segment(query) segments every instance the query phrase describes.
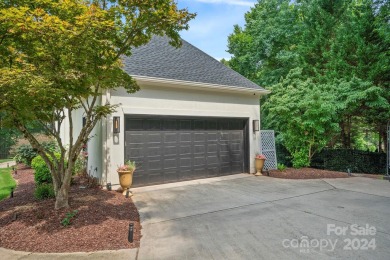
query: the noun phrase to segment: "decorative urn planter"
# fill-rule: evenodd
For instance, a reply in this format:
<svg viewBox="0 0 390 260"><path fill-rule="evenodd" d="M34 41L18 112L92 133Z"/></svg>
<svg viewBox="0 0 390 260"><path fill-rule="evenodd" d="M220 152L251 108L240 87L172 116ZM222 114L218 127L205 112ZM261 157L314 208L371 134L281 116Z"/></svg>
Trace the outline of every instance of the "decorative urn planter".
<svg viewBox="0 0 390 260"><path fill-rule="evenodd" d="M262 172L264 167L264 163L266 159L266 157L265 156L261 154L262 155L256 155L255 160L255 166L257 173L256 171L255 176L261 176L262 174Z"/></svg>
<svg viewBox="0 0 390 260"><path fill-rule="evenodd" d="M118 170L117 173L118 171L120 185L124 191L124 194L126 194L127 190L129 190L132 184L134 170L132 171L122 171Z"/></svg>
<svg viewBox="0 0 390 260"><path fill-rule="evenodd" d="M136 168L135 162L127 161L125 164L118 167L117 172L119 177L120 187L121 185L123 191L123 195L129 195L131 196L130 190L129 190L132 184L133 178L133 174Z"/></svg>

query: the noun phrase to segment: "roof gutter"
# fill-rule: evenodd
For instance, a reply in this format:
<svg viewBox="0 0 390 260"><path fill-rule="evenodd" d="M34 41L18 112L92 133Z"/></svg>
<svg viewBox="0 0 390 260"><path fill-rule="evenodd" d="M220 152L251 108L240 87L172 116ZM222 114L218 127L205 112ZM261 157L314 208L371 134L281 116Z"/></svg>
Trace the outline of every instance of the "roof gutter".
<svg viewBox="0 0 390 260"><path fill-rule="evenodd" d="M228 91L237 92L254 93L264 95L271 93L271 91L263 89L254 89L235 86L222 85L216 84L199 82L187 81L171 79L151 77L135 75L131 75L138 83L151 84L155 85L156 84L164 85L181 87L182 86L187 86L200 88L209 89Z"/></svg>

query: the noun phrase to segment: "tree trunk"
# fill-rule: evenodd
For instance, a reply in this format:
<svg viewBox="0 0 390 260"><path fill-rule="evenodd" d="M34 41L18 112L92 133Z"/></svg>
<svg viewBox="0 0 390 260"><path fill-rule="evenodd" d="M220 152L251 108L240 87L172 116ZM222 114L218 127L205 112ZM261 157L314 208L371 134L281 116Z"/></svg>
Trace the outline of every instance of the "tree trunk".
<svg viewBox="0 0 390 260"><path fill-rule="evenodd" d="M346 118L345 116L339 124L341 131L340 136L341 134L341 139L343 148L348 149L352 148L351 147L351 117L347 116Z"/></svg>
<svg viewBox="0 0 390 260"><path fill-rule="evenodd" d="M69 204L68 202L69 196L68 189L64 186L66 186L65 182L57 192L56 197L55 207L56 211L58 209L65 208L69 208Z"/></svg>
<svg viewBox="0 0 390 260"><path fill-rule="evenodd" d="M379 133L379 137L380 135L382 142L381 140L380 148L380 152L386 152L384 153L388 152L387 149L388 143L387 145L388 140L387 133L387 126L385 125L383 125L380 130Z"/></svg>

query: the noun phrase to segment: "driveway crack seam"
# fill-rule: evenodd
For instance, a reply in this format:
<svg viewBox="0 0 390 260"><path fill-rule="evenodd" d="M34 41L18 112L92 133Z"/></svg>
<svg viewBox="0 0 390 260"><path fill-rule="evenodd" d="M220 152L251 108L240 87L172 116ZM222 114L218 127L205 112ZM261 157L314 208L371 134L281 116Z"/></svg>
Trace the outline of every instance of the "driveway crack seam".
<svg viewBox="0 0 390 260"><path fill-rule="evenodd" d="M362 194L376 196L386 198L390 198L389 196L378 195L364 192L351 190L342 188L338 188L333 185L325 180L323 179L321 179L322 181L326 183L332 187L336 190L348 191L351 192L360 193Z"/></svg>
<svg viewBox="0 0 390 260"><path fill-rule="evenodd" d="M357 191L345 189L339 188L335 188L339 190L352 192L357 193L368 195L380 197L385 198L390 198L389 196L378 195L364 192Z"/></svg>
<svg viewBox="0 0 390 260"><path fill-rule="evenodd" d="M323 179L321 179L321 180L330 186L334 188L332 189L339 189L333 185L325 180Z"/></svg>
<svg viewBox="0 0 390 260"><path fill-rule="evenodd" d="M237 209L257 205L276 202L305 196L324 192L333 190L335 189L329 189L325 190L319 191L298 195L284 198L274 200L257 202L238 206L234 207L217 210L203 213L196 214L188 216L174 218L155 222L147 223L143 223L143 225L149 225L162 223L166 222L173 221L190 218L210 214Z"/></svg>

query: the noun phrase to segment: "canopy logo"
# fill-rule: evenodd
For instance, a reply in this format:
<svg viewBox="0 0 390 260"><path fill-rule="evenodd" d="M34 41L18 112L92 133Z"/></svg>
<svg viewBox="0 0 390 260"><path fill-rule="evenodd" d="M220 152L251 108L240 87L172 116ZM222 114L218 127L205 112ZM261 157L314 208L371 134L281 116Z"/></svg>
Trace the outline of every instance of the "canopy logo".
<svg viewBox="0 0 390 260"><path fill-rule="evenodd" d="M327 224L327 236L338 237L343 237L341 238L313 238L311 239L307 236L303 236L299 239L285 239L281 242L284 248L289 248L298 249L302 253L308 253L312 250L326 251L333 252L339 244L342 248L342 250L376 250L376 242L374 237L377 231L375 227L368 224L364 226L359 226L358 224L354 224L347 226L338 226L334 224Z"/></svg>

